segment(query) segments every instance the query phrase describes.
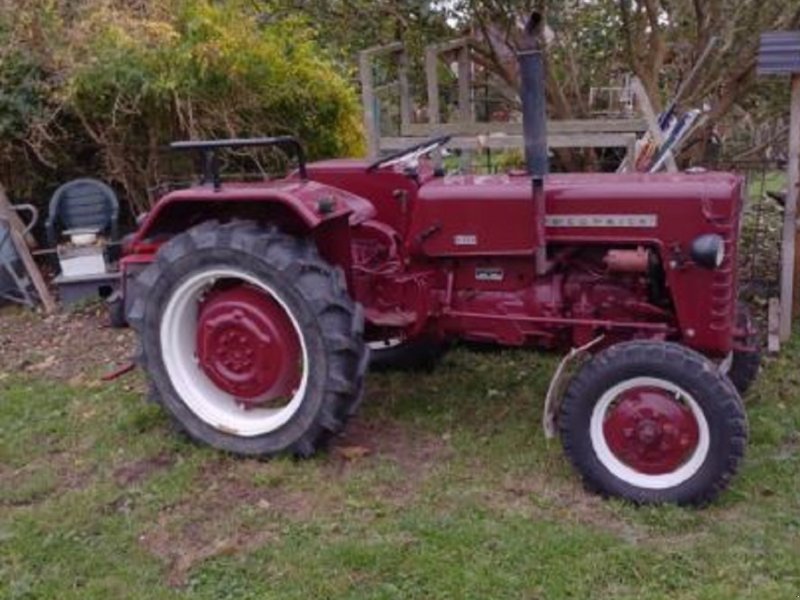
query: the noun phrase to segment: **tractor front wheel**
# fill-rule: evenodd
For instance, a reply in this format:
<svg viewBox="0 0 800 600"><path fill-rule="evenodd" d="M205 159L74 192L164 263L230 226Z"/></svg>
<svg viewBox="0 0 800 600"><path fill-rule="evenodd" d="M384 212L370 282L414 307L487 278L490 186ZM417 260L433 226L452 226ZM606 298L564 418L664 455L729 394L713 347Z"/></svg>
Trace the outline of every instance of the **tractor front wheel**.
<svg viewBox="0 0 800 600"><path fill-rule="evenodd" d="M731 382L708 359L687 348L673 343L636 341L617 344L598 354L583 367L570 384L561 404L559 426L564 450L589 487L603 495L621 497L637 503L671 503L701 505L708 503L728 485L743 457L747 436L747 422L741 398Z"/></svg>
<svg viewBox="0 0 800 600"><path fill-rule="evenodd" d="M285 452L307 457L340 430L359 402L367 359L361 310L349 299L341 274L321 259L312 243L246 221L222 225L209 221L173 238L159 250L156 260L135 281L134 301L127 318L140 337L139 364L145 369L159 402L191 438L234 454L267 456Z"/></svg>

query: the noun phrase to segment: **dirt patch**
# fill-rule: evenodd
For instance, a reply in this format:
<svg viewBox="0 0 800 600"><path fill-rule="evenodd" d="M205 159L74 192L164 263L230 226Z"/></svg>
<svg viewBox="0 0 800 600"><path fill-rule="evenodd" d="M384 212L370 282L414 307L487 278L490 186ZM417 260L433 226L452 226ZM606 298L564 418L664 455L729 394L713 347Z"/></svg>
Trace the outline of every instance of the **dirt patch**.
<svg viewBox="0 0 800 600"><path fill-rule="evenodd" d="M172 587L184 587L188 582L188 574L194 566L213 557L243 553L256 549L275 537L271 530L251 528L238 523L226 528L209 528L205 518L197 517L185 522L177 530L169 515L162 515L152 530L140 536L139 541L150 552L163 560L166 566L166 583Z"/></svg>
<svg viewBox="0 0 800 600"><path fill-rule="evenodd" d="M139 540L145 549L163 561L166 569L166 580L169 586L181 587L187 584L189 573L193 567L212 557L249 552L277 537L277 526L283 518L304 518L310 516L310 499L303 494L285 491L280 488L266 488L253 483L253 477L259 467L264 468L266 463L250 460L239 460L224 457L204 463L196 477L192 493L178 503L161 511L154 526L141 535Z"/></svg>
<svg viewBox="0 0 800 600"><path fill-rule="evenodd" d="M600 531L604 531L636 545L650 536L646 529L630 523L615 513L612 506L602 497L586 492L577 479L565 481L543 474L532 473L521 477L506 476L496 488L484 494L483 499L487 506L499 511L525 515L537 519L551 520L555 518L561 521L587 526Z"/></svg>
<svg viewBox="0 0 800 600"><path fill-rule="evenodd" d="M141 482L147 479L158 471L165 469L171 466L175 461L172 455L165 453L161 454L136 461L123 465L115 470L114 474L114 478L117 484L121 486L130 486Z"/></svg>
<svg viewBox="0 0 800 600"><path fill-rule="evenodd" d="M77 465L72 455L65 452L55 452L36 459L16 469L5 465L0 465L0 505L21 506L39 503L52 496L86 488L92 483L95 469Z"/></svg>
<svg viewBox="0 0 800 600"><path fill-rule="evenodd" d="M114 370L130 361L134 347L134 337L131 330L110 329L106 308L101 303L79 309L61 312L47 317L15 306L0 307L0 379L20 372L62 381L75 385L88 385L97 382L99 377Z"/></svg>
<svg viewBox="0 0 800 600"><path fill-rule="evenodd" d="M369 495L391 504L407 505L424 481L427 473L447 455L449 447L446 441L431 435L416 435L396 422L353 420L343 436L337 439L326 456L300 462L243 460L222 456L204 463L194 479L193 492L177 503L161 511L154 526L143 533L139 540L145 549L163 561L168 584L177 587L186 585L191 569L205 560L222 555L246 553L278 538L285 521L300 522L333 515L347 508L347 493L344 484L352 477L369 472L385 460L397 465L403 475L392 483L379 483L369 489ZM135 477L155 465L135 463L117 472L119 478Z"/></svg>
<svg viewBox="0 0 800 600"><path fill-rule="evenodd" d="M333 465L343 472L358 464L360 458L386 460L395 464L407 474L409 479L420 478L450 454L450 446L447 437L436 436L429 433L413 432L408 427L389 420L374 420L357 417L348 423L342 435L338 437L332 445L330 455Z"/></svg>
<svg viewBox="0 0 800 600"><path fill-rule="evenodd" d="M723 513L735 513L736 509L726 508L716 515L705 513L707 520L699 519L696 523L692 520L698 513L686 508L689 513L685 518L694 524L681 527L677 524L669 528L659 524L651 524L627 517L619 510L619 505L585 490L579 479L565 480L543 474L530 474L523 477L505 477L497 488L485 494L483 498L487 506L499 511L525 515L533 519L564 522L585 527L611 535L644 550L668 546L677 550L692 547L709 535L703 524L719 521Z"/></svg>

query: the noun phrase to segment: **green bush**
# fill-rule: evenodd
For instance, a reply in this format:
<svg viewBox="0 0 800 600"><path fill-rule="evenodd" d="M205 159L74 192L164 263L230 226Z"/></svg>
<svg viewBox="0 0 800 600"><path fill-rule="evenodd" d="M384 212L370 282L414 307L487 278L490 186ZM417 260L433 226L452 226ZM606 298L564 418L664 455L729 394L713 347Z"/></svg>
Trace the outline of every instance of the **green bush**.
<svg viewBox="0 0 800 600"><path fill-rule="evenodd" d="M0 158L2 171L12 177L12 191L29 195L45 184L54 185L68 176L87 173L105 178L125 191L135 210L144 209L152 200L146 192L171 173L164 146L173 139L291 134L300 137L311 157L358 154L363 148L358 101L342 71L321 51L305 24L291 18L265 23L252 10L253 2L200 0L153 0L135 3L100 0L55 3L51 0L16 0L16 11L6 10L1 14L0 31L19 52L1 56L0 79L4 91L0 97Z"/></svg>

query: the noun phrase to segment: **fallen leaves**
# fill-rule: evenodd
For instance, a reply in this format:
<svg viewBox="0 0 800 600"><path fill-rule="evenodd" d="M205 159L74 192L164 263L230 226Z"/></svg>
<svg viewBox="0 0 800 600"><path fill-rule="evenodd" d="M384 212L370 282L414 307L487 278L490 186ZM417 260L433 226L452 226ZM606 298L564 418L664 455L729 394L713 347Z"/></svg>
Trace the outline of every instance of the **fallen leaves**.
<svg viewBox="0 0 800 600"><path fill-rule="evenodd" d="M339 446L335 448L335 453L342 458L349 461L353 461L367 456L371 454L372 450L364 446L353 445L351 446Z"/></svg>
<svg viewBox="0 0 800 600"><path fill-rule="evenodd" d="M111 329L108 325L108 317L104 306L90 306L80 310L66 311L46 317L11 307L0 309L0 363L3 369L0 380L6 379L14 373L27 372L66 382L72 387L100 387L99 374L116 369L132 355L134 344L134 336L130 330Z"/></svg>

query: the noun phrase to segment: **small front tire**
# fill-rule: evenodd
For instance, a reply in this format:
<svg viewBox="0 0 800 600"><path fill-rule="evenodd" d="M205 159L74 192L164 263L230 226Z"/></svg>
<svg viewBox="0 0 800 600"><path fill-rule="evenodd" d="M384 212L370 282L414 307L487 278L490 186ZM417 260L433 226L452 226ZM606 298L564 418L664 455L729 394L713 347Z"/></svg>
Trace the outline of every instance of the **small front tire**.
<svg viewBox="0 0 800 600"><path fill-rule="evenodd" d="M598 354L583 367L570 384L561 404L559 424L563 449L589 488L604 495L624 498L639 504L668 503L703 505L711 501L729 484L743 458L747 436L747 423L742 401L732 383L708 360L688 348L673 343L636 341L617 344Z"/></svg>

